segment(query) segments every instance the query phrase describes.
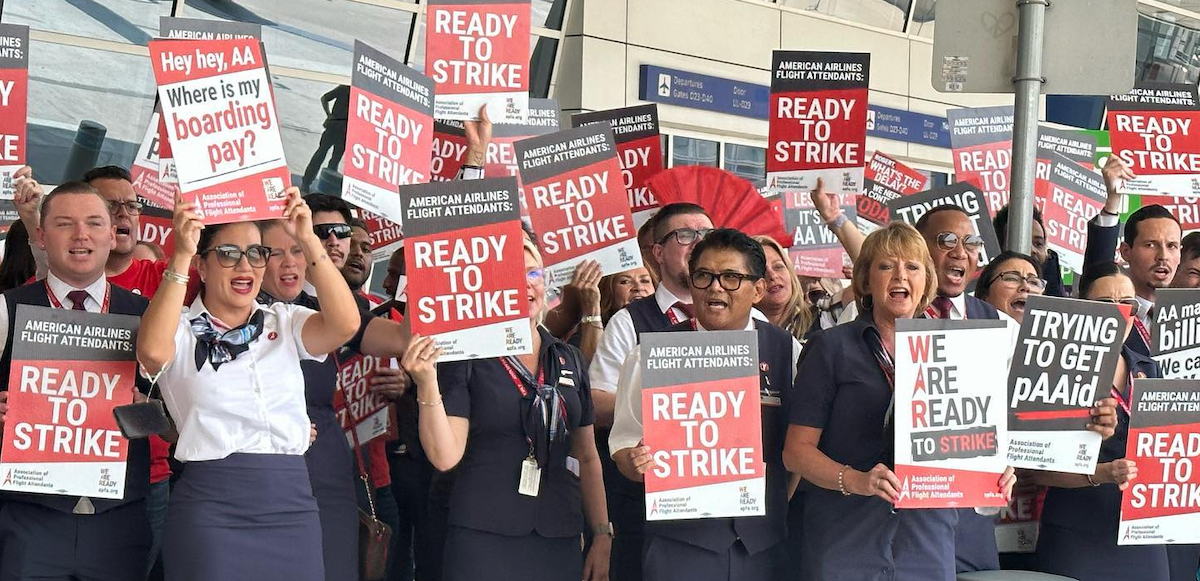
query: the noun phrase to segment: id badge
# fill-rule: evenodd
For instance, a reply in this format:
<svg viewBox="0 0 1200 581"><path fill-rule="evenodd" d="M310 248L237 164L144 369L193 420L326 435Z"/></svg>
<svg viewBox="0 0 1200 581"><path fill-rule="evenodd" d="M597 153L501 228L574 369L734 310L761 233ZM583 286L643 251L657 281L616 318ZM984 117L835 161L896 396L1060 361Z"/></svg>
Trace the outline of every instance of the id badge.
<svg viewBox="0 0 1200 581"><path fill-rule="evenodd" d="M538 496L540 488L540 469L535 458L526 458L522 463L520 481L518 489L519 494L534 497Z"/></svg>
<svg viewBox="0 0 1200 581"><path fill-rule="evenodd" d="M765 394L761 394L761 405L768 407L781 407L782 403L781 397L772 395Z"/></svg>

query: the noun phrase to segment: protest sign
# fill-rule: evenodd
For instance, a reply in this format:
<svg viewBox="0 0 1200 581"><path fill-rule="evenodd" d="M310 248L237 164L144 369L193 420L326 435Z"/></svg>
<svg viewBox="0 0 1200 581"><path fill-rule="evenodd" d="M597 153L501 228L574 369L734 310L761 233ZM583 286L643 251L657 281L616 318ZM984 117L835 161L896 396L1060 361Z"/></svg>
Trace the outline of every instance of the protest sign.
<svg viewBox="0 0 1200 581"><path fill-rule="evenodd" d="M180 191L187 197L196 199L205 224L278 218L282 216L290 175L284 159L276 112L259 42L252 39L210 41L190 40L152 40L149 46L167 133L173 153Z"/></svg>
<svg viewBox="0 0 1200 581"><path fill-rule="evenodd" d="M342 196L347 202L401 224L397 189L400 185L429 182L431 158L428 153L433 141L433 84L429 79L400 62L361 42L356 40L350 95L350 112L347 124L346 162L343 169Z"/></svg>
<svg viewBox="0 0 1200 581"><path fill-rule="evenodd" d="M1029 295L1009 375L1009 430L1008 463L1014 467L1083 474L1094 473L1101 440L1100 434L1085 429L1093 403L1109 395L1128 319L1128 307L1081 300Z"/></svg>
<svg viewBox="0 0 1200 581"><path fill-rule="evenodd" d="M12 362L8 385L8 409L0 452L0 490L113 499L124 497L128 441L120 433L112 409L133 402L136 372L135 347L139 317L26 305L17 305L13 322Z"/></svg>
<svg viewBox="0 0 1200 581"><path fill-rule="evenodd" d="M823 179L825 192L854 195L861 192L865 150L870 53L854 53L800 51L773 51L767 166L767 186L782 196L787 192L806 192L814 187L818 178Z"/></svg>
<svg viewBox="0 0 1200 581"><path fill-rule="evenodd" d="M1200 196L1200 122L1200 110L1196 84L1173 84L1142 81L1126 95L1114 95L1109 98L1107 116L1112 152L1125 162L1138 178L1124 181L1120 191L1127 194L1156 194ZM1197 125L1197 132L1192 131L1193 122Z"/></svg>
<svg viewBox="0 0 1200 581"><path fill-rule="evenodd" d="M865 169L863 192L857 196L857 215L860 226L865 222L877 226L885 225L890 221L888 202L897 198L925 190L929 179L917 170L911 168L880 152L875 152Z"/></svg>
<svg viewBox="0 0 1200 581"><path fill-rule="evenodd" d="M1155 360L1160 364L1163 379L1200 379L1200 289L1159 289L1156 293L1156 299L1150 349Z"/></svg>
<svg viewBox="0 0 1200 581"><path fill-rule="evenodd" d="M492 128L492 141L488 144L483 165L487 177L518 176L518 165L513 143L530 137L552 133L559 130L559 109L556 99L529 99L529 116L524 122L500 124L494 124ZM431 167L432 181L447 181L455 179L464 162L468 146L463 123L459 121L436 119L434 124L433 155Z"/></svg>
<svg viewBox="0 0 1200 581"><path fill-rule="evenodd" d="M789 250L789 255L799 276L843 278L842 266L850 263L848 255L837 237L821 218L807 191L786 191L781 193L783 209L783 220L786 231L792 235L792 245ZM838 195L839 205L848 220L854 221L856 213L856 195L843 193Z"/></svg>
<svg viewBox="0 0 1200 581"><path fill-rule="evenodd" d="M995 529L995 536L999 553L1031 553L1035 551L1040 530L1040 518L1047 488L1024 483L1019 479L1008 505L1001 510Z"/></svg>
<svg viewBox="0 0 1200 581"><path fill-rule="evenodd" d="M531 0L428 0L426 27L425 71L436 83L435 116L440 119L463 120L476 120L481 107L486 104L489 118L494 123L523 122L527 116L529 84L529 66L531 51Z"/></svg>
<svg viewBox="0 0 1200 581"><path fill-rule="evenodd" d="M1075 272L1082 272L1084 267L1084 255L1087 243L1087 223L1104 208L1107 197L1107 190L1101 175L1086 168L1077 161L1056 153L1049 153L1049 175L1042 194L1037 202L1042 212L1047 244L1059 254L1061 264Z"/></svg>
<svg viewBox="0 0 1200 581"><path fill-rule="evenodd" d="M383 364L381 358L356 353L344 359L339 353L338 362L337 388L334 394L333 406L340 423L351 445L361 445L386 434L389 429L389 402L385 397L369 390L369 381Z"/></svg>
<svg viewBox="0 0 1200 581"><path fill-rule="evenodd" d="M174 209L175 184L167 183L161 179L159 154L161 141L159 133L161 114L157 103L130 170L133 189L140 199L159 208Z"/></svg>
<svg viewBox="0 0 1200 581"><path fill-rule="evenodd" d="M378 215L363 210L360 217L366 225L372 248L372 262L387 261L396 250L403 246L404 235L400 225Z"/></svg>
<svg viewBox="0 0 1200 581"><path fill-rule="evenodd" d="M245 38L262 39L262 28L260 24L236 21L160 16L159 37L169 39L214 40L247 39Z"/></svg>
<svg viewBox="0 0 1200 581"><path fill-rule="evenodd" d="M408 281L408 316L414 333L436 337L436 344L444 350L440 361L455 361L532 353L532 338L529 320L523 245L524 236L519 221L516 179L511 178L466 180L407 186L400 189L406 240L405 262Z"/></svg>
<svg viewBox="0 0 1200 581"><path fill-rule="evenodd" d="M545 265L547 287L558 288L569 282L576 265L586 260L598 260L605 276L642 266L641 256L622 178L622 172L610 126L599 124L572 129L524 140L515 144L521 180L528 204L530 221L538 239Z"/></svg>
<svg viewBox="0 0 1200 581"><path fill-rule="evenodd" d="M640 227L656 212L659 205L645 180L663 170L662 145L656 104L648 104L631 107L588 113L575 114L572 118L572 125L576 127L597 123L606 123L611 125L616 142L625 186L635 227Z"/></svg>
<svg viewBox="0 0 1200 581"><path fill-rule="evenodd" d="M951 131L952 152L956 179L973 185L983 193L989 212L993 215L1008 202L1010 186L1009 179L1011 165L1013 106L951 109L946 112Z"/></svg>
<svg viewBox="0 0 1200 581"><path fill-rule="evenodd" d="M1184 234L1200 230L1200 197L1188 196L1172 196L1140 195L1140 206L1161 205L1169 211L1177 218Z"/></svg>
<svg viewBox="0 0 1200 581"><path fill-rule="evenodd" d="M139 241L155 244L162 248L165 256L169 257L173 254L175 240L173 234L173 210L145 204L139 217L140 229L138 236Z"/></svg>
<svg viewBox="0 0 1200 581"><path fill-rule="evenodd" d="M986 265L991 258L999 254L1000 248L990 213L986 205L984 194L970 183L960 182L941 188L937 188L889 201L890 217L892 221L898 220L915 226L918 220L931 209L945 205L955 205L965 210L974 228L975 233L983 238L984 246L979 259L980 266Z"/></svg>
<svg viewBox="0 0 1200 581"><path fill-rule="evenodd" d="M1200 460L1200 381L1186 380L1137 379L1132 394L1129 429L1125 458L1134 461L1138 468L1137 477L1123 493L1117 545L1180 544L1200 543L1200 470L1195 469Z"/></svg>
<svg viewBox="0 0 1200 581"><path fill-rule="evenodd" d="M15 193L12 175L26 164L27 103L28 99L29 28L23 25L0 24L0 224L7 225L18 219L13 201Z"/></svg>
<svg viewBox="0 0 1200 581"><path fill-rule="evenodd" d="M652 449L652 464L645 474L647 521L754 516L766 515L765 482L757 333L753 331L714 331L710 332L671 332L642 334L640 348L642 376L641 406L645 445Z"/></svg>
<svg viewBox="0 0 1200 581"><path fill-rule="evenodd" d="M1004 408L1006 359L995 355L1006 350L1010 339L1004 322L997 320L952 321L941 319L901 319L896 322L895 391L895 473L901 484L898 508L1003 507L1007 503L997 484L1007 465L1005 456L1007 423Z"/></svg>

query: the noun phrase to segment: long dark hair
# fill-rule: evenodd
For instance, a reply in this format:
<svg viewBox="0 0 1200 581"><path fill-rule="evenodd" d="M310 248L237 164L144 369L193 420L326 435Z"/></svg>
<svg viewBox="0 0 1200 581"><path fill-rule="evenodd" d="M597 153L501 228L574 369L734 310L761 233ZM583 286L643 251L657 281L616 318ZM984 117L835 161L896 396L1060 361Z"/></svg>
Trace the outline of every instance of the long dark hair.
<svg viewBox="0 0 1200 581"><path fill-rule="evenodd" d="M17 221L10 228L6 238L2 262L0 262L0 293L23 285L36 274L36 263L29 244L29 235L22 221Z"/></svg>

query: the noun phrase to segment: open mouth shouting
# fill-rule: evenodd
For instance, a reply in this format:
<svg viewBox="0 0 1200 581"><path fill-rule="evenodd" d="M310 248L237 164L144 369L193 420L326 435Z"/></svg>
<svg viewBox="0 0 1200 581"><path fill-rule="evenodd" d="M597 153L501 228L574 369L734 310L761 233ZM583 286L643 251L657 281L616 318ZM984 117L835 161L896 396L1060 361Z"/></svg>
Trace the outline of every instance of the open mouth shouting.
<svg viewBox="0 0 1200 581"><path fill-rule="evenodd" d="M947 265L945 269L945 277L950 284L955 285L964 284L966 279L966 267L955 265Z"/></svg>
<svg viewBox="0 0 1200 581"><path fill-rule="evenodd" d="M1024 313L1027 301L1027 297L1023 296L1015 298L1009 303L1012 310L1017 313Z"/></svg>
<svg viewBox="0 0 1200 581"><path fill-rule="evenodd" d="M254 285L254 281L253 277L247 276L238 276L230 279L230 288L236 293L242 295L247 295L251 294Z"/></svg>

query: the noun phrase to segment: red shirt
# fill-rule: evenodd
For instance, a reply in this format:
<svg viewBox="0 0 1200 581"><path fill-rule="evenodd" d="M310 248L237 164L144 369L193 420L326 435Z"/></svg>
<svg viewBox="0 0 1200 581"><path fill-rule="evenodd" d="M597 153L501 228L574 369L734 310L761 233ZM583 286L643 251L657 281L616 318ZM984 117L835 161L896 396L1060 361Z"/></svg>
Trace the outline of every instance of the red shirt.
<svg viewBox="0 0 1200 581"><path fill-rule="evenodd" d="M110 283L147 298L152 298L162 281L162 274L167 268L166 261L134 260L124 272L106 278ZM170 444L156 434L149 437L149 443L151 458L150 483L158 483L170 477L171 471L168 460L170 452ZM184 302L185 306L190 304L198 293L200 281L198 272L191 268L189 272L189 281Z"/></svg>

